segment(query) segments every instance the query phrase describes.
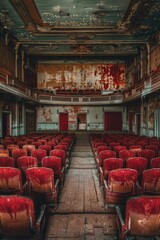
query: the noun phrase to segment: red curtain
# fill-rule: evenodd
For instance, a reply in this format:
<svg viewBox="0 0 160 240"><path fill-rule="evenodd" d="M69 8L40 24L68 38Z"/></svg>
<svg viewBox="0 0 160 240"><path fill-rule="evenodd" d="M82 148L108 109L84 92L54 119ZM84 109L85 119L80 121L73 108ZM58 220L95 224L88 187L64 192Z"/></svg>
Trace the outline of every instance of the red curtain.
<svg viewBox="0 0 160 240"><path fill-rule="evenodd" d="M68 129L68 113L59 113L59 130L62 131L67 131Z"/></svg>
<svg viewBox="0 0 160 240"><path fill-rule="evenodd" d="M106 131L110 130L117 131L122 131L122 112L105 112L104 119L105 117L104 122L104 127Z"/></svg>

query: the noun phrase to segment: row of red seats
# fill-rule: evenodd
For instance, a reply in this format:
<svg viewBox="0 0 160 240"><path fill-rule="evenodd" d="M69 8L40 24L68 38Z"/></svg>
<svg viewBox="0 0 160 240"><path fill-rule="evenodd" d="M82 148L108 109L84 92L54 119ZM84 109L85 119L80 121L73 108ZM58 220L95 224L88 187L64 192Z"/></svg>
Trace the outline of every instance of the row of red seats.
<svg viewBox="0 0 160 240"><path fill-rule="evenodd" d="M156 155L155 151L150 152L148 149L144 150L142 146L135 146L136 151L131 150L129 146L120 146L120 144L113 143L113 136L111 143L105 135L105 142L101 141L102 139L97 141L97 145L91 141L92 147L101 177L101 183L104 182L105 196L107 207L112 206L116 207L117 215L117 222L119 227L121 240L123 240L129 237L148 237L159 236L160 199L160 157L155 157ZM151 169L146 169L149 167L154 167ZM140 185L137 183L139 179ZM138 158L134 156L139 155Z"/></svg>
<svg viewBox="0 0 160 240"><path fill-rule="evenodd" d="M63 170L66 165L68 154L70 151L74 141L74 136L69 136L68 144L64 144L65 148L61 149L55 148L60 142L66 138L61 136L54 146L55 149L52 150L51 156L46 156L50 153L43 149L34 149L29 153L30 148L28 149L14 149L14 145L12 152L8 145L3 145L5 150L2 154L10 150L11 156L0 157L0 223L1 221L0 231L4 236L17 238L21 237L22 238L31 237L35 239L44 239L43 230L45 225L46 205L51 206L57 205L58 187L59 180L63 184L64 172ZM41 137L41 142L46 143L41 146L43 146L47 143L53 143L53 140L46 139L42 139L43 137L47 138L47 136L42 134ZM37 139L37 135L33 137ZM31 155L33 156L26 156Z"/></svg>

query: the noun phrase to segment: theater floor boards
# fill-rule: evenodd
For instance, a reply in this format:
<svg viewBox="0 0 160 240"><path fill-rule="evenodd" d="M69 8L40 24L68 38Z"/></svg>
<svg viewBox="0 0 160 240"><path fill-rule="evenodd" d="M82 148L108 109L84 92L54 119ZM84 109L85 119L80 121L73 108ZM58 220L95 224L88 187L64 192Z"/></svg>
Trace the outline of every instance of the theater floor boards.
<svg viewBox="0 0 160 240"><path fill-rule="evenodd" d="M48 221L45 240L62 240L66 239L77 240L106 240L110 240L115 239L118 234L117 226L116 223L115 214L112 210L106 212L103 194L101 189L99 185L98 173L96 167L94 159L89 141L89 136L85 133L78 133L77 136L77 140L70 157L70 165L68 171L66 175L65 182L60 194L58 202L58 206L55 212L51 213Z"/></svg>

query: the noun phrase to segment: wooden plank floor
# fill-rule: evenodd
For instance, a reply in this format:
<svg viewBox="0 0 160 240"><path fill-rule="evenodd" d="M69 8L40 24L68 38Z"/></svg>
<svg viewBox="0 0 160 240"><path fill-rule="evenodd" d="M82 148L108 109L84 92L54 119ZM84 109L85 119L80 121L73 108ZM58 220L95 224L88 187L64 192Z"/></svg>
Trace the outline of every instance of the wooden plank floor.
<svg viewBox="0 0 160 240"><path fill-rule="evenodd" d="M50 211L50 214L47 226L46 235L46 240L56 240L54 239L63 240L63 239L80 240L84 239L86 240L90 240L94 239L99 240L110 240L115 239L118 234L118 231L116 223L116 216L114 211L106 212L104 200L103 193L99 185L99 181L98 174L93 155L89 142L89 138L85 138L85 134L80 134L82 135L77 136L77 141L70 158L70 166L66 175L65 182L60 194L58 202L58 207L54 212Z"/></svg>

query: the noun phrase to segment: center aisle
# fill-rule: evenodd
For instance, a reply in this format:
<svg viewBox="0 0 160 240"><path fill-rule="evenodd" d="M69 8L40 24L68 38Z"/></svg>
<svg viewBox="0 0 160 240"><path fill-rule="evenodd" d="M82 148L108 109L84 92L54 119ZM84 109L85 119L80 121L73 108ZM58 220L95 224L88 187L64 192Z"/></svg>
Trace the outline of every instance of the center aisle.
<svg viewBox="0 0 160 240"><path fill-rule="evenodd" d="M83 239L90 240L94 239L99 240L107 239L110 240L114 239L117 235L117 228L114 214L109 214L106 212L103 194L101 189L99 185L98 173L89 140L89 134L85 133L77 133L76 135L77 139L73 150L70 157L70 164L69 169L66 175L65 182L60 195L58 202L58 206L56 210L53 215L49 216L48 226L46 233L46 240L63 239L70 239L81 240Z"/></svg>

